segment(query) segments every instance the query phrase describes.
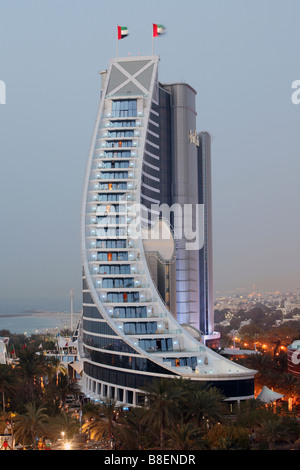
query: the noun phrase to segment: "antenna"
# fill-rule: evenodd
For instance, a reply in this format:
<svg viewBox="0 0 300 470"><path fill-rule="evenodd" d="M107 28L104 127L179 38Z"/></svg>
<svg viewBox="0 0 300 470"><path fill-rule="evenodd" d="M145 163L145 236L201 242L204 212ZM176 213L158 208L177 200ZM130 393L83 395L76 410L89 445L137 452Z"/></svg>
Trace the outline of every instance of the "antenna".
<svg viewBox="0 0 300 470"><path fill-rule="evenodd" d="M72 288L70 293L71 303L71 323L70 327L72 333L73 330L73 303L74 295L73 288Z"/></svg>

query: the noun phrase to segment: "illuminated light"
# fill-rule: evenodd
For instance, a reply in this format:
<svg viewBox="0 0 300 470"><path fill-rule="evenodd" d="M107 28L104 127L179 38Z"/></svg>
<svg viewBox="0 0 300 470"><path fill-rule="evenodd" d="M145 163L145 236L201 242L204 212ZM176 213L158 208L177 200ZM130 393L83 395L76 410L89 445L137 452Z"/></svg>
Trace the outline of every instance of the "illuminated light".
<svg viewBox="0 0 300 470"><path fill-rule="evenodd" d="M66 442L64 446L64 449L67 450L71 450L71 443L67 442Z"/></svg>

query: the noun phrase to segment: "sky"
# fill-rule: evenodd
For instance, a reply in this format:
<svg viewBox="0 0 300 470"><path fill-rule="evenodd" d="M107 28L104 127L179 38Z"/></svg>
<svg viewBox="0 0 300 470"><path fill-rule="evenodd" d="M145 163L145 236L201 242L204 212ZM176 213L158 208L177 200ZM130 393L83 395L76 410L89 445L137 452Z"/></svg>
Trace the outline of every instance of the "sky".
<svg viewBox="0 0 300 470"><path fill-rule="evenodd" d="M101 80L99 72L107 68L109 59L117 55L117 25L128 26L130 36L119 42L119 56L151 55L152 51L152 23L164 24L168 32L154 40L154 53L160 55L159 78L161 82L186 82L196 89L197 131L209 131L213 136L212 153L214 288L216 292L241 288L247 289L292 291L300 287L300 219L299 215L300 133L300 106L292 102L292 82L300 79L299 57L300 35L300 2L296 0L156 0L147 3L135 0L107 2L92 0L0 0L0 80L6 85L6 104L0 104L0 201L1 205L0 258L0 313L16 312L31 308L47 310L68 310L70 306L70 291L74 288L74 308L81 309L80 211L84 176L98 106Z"/></svg>

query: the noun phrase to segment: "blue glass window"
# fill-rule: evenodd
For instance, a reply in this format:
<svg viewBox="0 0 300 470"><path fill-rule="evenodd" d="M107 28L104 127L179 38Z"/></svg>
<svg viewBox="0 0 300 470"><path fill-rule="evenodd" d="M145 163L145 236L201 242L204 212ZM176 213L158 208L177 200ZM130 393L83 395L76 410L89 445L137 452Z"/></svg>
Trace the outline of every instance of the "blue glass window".
<svg viewBox="0 0 300 470"><path fill-rule="evenodd" d="M134 100L114 100L112 104L112 116L115 117L133 117L137 116L137 101L136 99Z"/></svg>

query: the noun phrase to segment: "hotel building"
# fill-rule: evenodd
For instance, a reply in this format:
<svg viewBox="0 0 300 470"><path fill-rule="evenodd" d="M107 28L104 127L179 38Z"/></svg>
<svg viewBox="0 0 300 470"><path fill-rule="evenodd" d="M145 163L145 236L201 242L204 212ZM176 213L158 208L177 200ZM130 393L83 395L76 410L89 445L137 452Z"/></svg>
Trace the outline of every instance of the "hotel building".
<svg viewBox="0 0 300 470"><path fill-rule="evenodd" d="M224 358L208 347L217 337L213 327L210 157L210 134L196 131L195 90L186 83L162 84L158 78L159 56L112 58L107 70L101 73L102 81L100 102L88 159L83 194L81 231L83 276L83 315L81 326L79 349L83 363L82 391L93 399L98 400L111 398L127 406L137 406L144 398L146 385L156 378L186 378L199 382L207 382L219 388L230 402L254 397L254 371L242 367Z"/></svg>

